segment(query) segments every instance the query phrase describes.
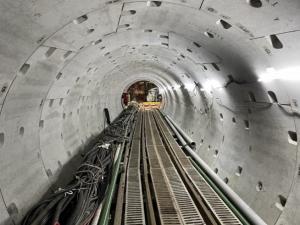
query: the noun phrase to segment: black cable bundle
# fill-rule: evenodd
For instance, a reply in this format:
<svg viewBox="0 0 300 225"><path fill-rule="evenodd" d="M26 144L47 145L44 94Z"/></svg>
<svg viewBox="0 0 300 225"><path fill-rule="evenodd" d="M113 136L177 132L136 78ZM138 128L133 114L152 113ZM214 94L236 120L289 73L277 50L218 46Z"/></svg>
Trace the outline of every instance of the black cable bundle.
<svg viewBox="0 0 300 225"><path fill-rule="evenodd" d="M116 152L117 145L123 142L126 135L126 128L130 121L132 114L136 112L136 108L128 106L110 126L105 129L96 145L84 155L82 163L75 173L72 181L64 188L60 188L44 200L39 203L30 210L24 218L21 225L58 225L62 224L67 225L90 225L96 211L102 201L109 182L110 174L112 170L114 153Z"/></svg>

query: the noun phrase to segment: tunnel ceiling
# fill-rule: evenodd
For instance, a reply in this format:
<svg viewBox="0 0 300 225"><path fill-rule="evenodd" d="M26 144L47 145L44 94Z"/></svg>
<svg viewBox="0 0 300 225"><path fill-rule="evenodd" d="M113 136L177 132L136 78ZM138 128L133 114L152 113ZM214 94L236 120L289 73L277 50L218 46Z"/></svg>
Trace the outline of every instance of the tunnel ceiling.
<svg viewBox="0 0 300 225"><path fill-rule="evenodd" d="M269 224L299 224L300 218L297 212L299 195L297 131L299 131L299 79L285 79L280 72L293 73L299 72L300 32L300 2L296 0L177 0L150 1L92 0L87 1L73 0L0 0L0 104L1 108L0 125L0 187L2 198L0 202L0 222L19 221L32 204L36 202L55 181L62 167L92 138L104 128L103 109L108 107L113 118L122 110L121 95L124 89L134 82L140 80L150 80L161 88L166 103L164 109L198 144L197 152L223 179L227 178L228 184L235 191ZM277 74L280 79L264 82L263 78L271 73Z"/></svg>

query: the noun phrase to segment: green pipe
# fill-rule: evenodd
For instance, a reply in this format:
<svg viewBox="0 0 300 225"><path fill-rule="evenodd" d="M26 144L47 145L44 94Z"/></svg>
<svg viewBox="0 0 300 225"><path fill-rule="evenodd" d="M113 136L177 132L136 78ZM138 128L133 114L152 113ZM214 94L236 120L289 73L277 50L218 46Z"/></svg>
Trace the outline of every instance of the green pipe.
<svg viewBox="0 0 300 225"><path fill-rule="evenodd" d="M109 186L107 190L109 191L106 194L104 205L102 210L101 211L100 218L98 222L98 225L107 225L109 220L110 212L111 205L117 180L119 172L120 164L122 157L124 146L124 144L122 144L122 148L120 144L119 147L119 154L117 160L114 165L113 167L112 178Z"/></svg>
<svg viewBox="0 0 300 225"><path fill-rule="evenodd" d="M194 160L190 158L190 160L194 166L198 171L201 175L209 184L220 197L224 202L238 218L241 222L244 225L250 225L250 224L245 218L239 211L228 199L223 193L211 180L203 171L197 164Z"/></svg>

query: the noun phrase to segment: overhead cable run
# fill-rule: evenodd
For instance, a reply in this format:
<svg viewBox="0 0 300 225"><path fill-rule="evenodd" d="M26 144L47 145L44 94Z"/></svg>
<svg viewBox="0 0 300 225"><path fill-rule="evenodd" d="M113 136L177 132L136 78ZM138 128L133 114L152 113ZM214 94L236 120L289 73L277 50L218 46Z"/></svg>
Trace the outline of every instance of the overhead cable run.
<svg viewBox="0 0 300 225"><path fill-rule="evenodd" d="M114 158L117 157L117 149L119 149L121 145L127 141L128 133L132 127L134 115L137 110L136 108L131 106L126 109L103 131L94 147L85 153L81 164L73 175L73 178L66 187L57 189L55 192L48 196L33 207L24 218L21 225L58 225L62 224L67 225L87 225L92 224L95 215L104 198L106 190L111 178L111 173L114 162Z"/></svg>

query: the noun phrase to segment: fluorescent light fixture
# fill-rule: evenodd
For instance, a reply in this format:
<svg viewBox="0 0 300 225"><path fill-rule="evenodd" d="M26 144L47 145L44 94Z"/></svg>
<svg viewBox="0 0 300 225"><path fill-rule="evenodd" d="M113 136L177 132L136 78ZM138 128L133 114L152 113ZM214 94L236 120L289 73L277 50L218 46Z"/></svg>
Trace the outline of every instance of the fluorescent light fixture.
<svg viewBox="0 0 300 225"><path fill-rule="evenodd" d="M300 81L300 67L294 67L278 70L273 69L275 68L269 67L271 68L267 68L265 73L262 73L259 77L258 81L261 82L269 82L274 80L293 81Z"/></svg>

